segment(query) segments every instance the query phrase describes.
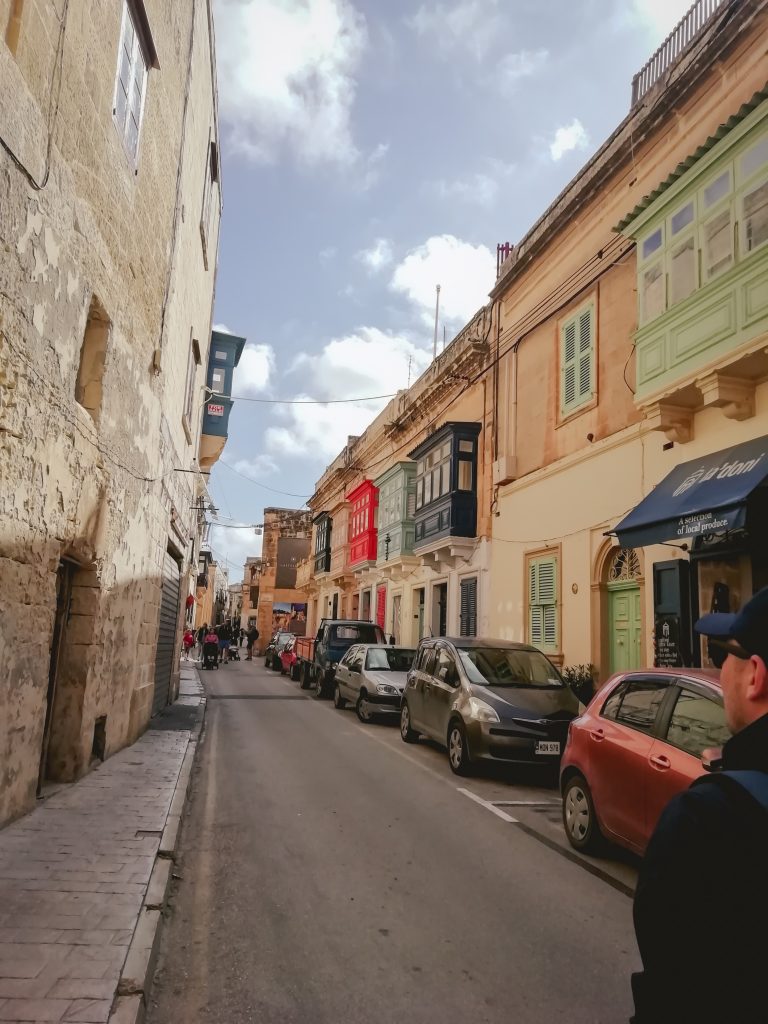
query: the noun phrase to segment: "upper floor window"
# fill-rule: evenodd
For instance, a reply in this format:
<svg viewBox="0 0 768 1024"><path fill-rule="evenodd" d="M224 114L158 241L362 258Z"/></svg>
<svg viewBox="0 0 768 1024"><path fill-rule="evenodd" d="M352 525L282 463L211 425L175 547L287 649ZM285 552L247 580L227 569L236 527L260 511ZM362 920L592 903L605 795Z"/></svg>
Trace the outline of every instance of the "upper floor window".
<svg viewBox="0 0 768 1024"><path fill-rule="evenodd" d="M23 14L24 0L12 0L11 6L5 33L5 42L11 52L16 55L18 50Z"/></svg>
<svg viewBox="0 0 768 1024"><path fill-rule="evenodd" d="M690 190L659 224L654 225L638 242L638 283L640 324L647 324L733 268L740 261L768 242L768 131L743 147L726 164L722 163L706 177L695 191Z"/></svg>
<svg viewBox="0 0 768 1024"><path fill-rule="evenodd" d="M558 558L556 554L528 558L528 642L535 646L548 651L556 651L559 645L558 585Z"/></svg>
<svg viewBox="0 0 768 1024"><path fill-rule="evenodd" d="M560 401L561 413L567 414L594 398L595 390L595 306L591 303L561 324L560 381Z"/></svg>
<svg viewBox="0 0 768 1024"><path fill-rule="evenodd" d="M124 0L121 33L118 56L113 108L113 117L126 151L135 165L138 160L138 149L145 98L148 68L157 65L157 56L152 43L145 11L141 0Z"/></svg>
<svg viewBox="0 0 768 1024"><path fill-rule="evenodd" d="M449 440L427 453L417 464L416 483L416 510L450 492L451 488L451 441Z"/></svg>
<svg viewBox="0 0 768 1024"><path fill-rule="evenodd" d="M222 368L213 368L211 374L211 388L215 393L223 394L225 390L225 370Z"/></svg>
<svg viewBox="0 0 768 1024"><path fill-rule="evenodd" d="M197 369L201 361L201 357L199 343L193 337L191 344L188 359L187 376L185 390L184 417L187 428L191 431L193 422L195 385Z"/></svg>
<svg viewBox="0 0 768 1024"><path fill-rule="evenodd" d="M218 144L212 140L209 132L203 199L201 215L200 228L203 250L204 265L208 270L209 262L209 250L211 235L212 212L214 208L213 198L219 178Z"/></svg>

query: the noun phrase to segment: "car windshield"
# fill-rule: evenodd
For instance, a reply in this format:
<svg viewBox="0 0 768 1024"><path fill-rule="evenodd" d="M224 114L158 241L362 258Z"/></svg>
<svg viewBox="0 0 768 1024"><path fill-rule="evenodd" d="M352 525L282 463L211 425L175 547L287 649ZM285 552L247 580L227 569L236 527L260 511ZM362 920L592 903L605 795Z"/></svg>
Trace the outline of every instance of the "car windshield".
<svg viewBox="0 0 768 1024"><path fill-rule="evenodd" d="M366 658L366 669L381 671L406 672L411 668L415 654L415 649L388 647L386 648L375 648L368 650Z"/></svg>
<svg viewBox="0 0 768 1024"><path fill-rule="evenodd" d="M331 630L331 643L337 642L379 643L383 638L378 626L370 623L355 623L334 626Z"/></svg>
<svg viewBox="0 0 768 1024"><path fill-rule="evenodd" d="M565 685L554 666L539 652L514 649L489 647L474 647L458 651L465 672L471 683L501 687L529 687L542 688L561 687Z"/></svg>

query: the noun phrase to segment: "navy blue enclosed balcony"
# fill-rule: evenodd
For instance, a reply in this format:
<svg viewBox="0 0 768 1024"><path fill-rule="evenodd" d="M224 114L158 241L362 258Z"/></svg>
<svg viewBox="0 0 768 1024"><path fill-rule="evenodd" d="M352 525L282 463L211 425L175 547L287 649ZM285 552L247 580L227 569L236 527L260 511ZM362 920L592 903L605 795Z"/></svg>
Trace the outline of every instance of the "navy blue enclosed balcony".
<svg viewBox="0 0 768 1024"><path fill-rule="evenodd" d="M325 511L312 519L315 530L314 561L314 572L316 576L330 571L331 555L332 528L333 523L331 518Z"/></svg>
<svg viewBox="0 0 768 1024"><path fill-rule="evenodd" d="M475 538L477 528L477 451L481 425L477 423L449 422L435 432L408 455L416 462L416 495L414 553L418 552L436 541L452 537Z"/></svg>
<svg viewBox="0 0 768 1024"><path fill-rule="evenodd" d="M199 463L202 469L209 470L219 458L227 440L229 418L233 403L231 396L234 370L238 364L245 344L245 338L213 330L211 336L211 342L206 382L206 398L203 415L199 459Z"/></svg>

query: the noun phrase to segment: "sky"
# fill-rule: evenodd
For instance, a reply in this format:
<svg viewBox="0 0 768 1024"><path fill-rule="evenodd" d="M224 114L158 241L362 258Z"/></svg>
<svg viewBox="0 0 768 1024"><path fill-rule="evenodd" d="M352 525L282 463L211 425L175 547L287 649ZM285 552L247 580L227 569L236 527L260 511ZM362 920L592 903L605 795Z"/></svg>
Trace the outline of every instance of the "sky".
<svg viewBox="0 0 768 1024"><path fill-rule="evenodd" d="M439 339L449 341L484 303L495 280L496 244L519 240L629 112L631 79L686 11L690 0L302 0L214 0L224 201L214 325L248 339L235 378L228 442L208 485L218 513L210 538L215 557L229 568L230 583L240 581L245 556L260 554L261 539L253 532L267 506L299 508L313 492L315 482L353 434L360 434L386 404L386 397L413 382L432 360L436 284L441 285ZM369 399L326 405L330 399Z"/></svg>

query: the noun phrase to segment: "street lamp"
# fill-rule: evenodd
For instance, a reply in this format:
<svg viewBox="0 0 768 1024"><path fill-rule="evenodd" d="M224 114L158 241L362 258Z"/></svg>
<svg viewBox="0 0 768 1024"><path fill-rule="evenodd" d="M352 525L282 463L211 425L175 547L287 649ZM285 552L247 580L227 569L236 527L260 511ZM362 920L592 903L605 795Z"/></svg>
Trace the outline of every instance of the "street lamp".
<svg viewBox="0 0 768 1024"><path fill-rule="evenodd" d="M388 561L389 553L389 549L391 541L390 533L387 533L384 539L385 545L385 561Z"/></svg>

